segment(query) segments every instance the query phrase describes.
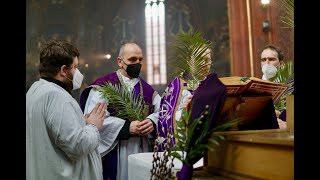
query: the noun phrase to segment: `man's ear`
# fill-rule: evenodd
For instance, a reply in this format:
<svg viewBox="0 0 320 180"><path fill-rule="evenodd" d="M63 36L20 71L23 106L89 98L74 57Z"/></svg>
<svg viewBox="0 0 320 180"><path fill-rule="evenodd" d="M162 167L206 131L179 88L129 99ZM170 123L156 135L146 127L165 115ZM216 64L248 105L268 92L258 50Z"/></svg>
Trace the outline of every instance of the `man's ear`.
<svg viewBox="0 0 320 180"><path fill-rule="evenodd" d="M122 64L121 61L122 61L121 57L117 57L117 62L119 67L122 68Z"/></svg>
<svg viewBox="0 0 320 180"><path fill-rule="evenodd" d="M67 76L67 69L66 65L64 65L60 67L60 69L59 74L64 77L65 76Z"/></svg>

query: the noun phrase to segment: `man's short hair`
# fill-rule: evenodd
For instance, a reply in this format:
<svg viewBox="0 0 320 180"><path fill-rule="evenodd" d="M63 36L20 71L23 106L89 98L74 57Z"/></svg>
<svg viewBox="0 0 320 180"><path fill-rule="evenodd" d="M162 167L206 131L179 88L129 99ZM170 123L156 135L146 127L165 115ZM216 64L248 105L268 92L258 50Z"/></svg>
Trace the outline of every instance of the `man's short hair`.
<svg viewBox="0 0 320 180"><path fill-rule="evenodd" d="M269 49L273 50L277 52L279 61L283 61L284 57L283 51L278 47L274 45L270 44L266 45L261 51L260 54L262 54L262 53L265 49Z"/></svg>
<svg viewBox="0 0 320 180"><path fill-rule="evenodd" d="M61 66L66 65L68 69L69 68L73 62L73 59L80 56L79 50L74 46L65 40L51 39L44 44L40 51L40 60L39 71L41 76L53 77L54 76L60 71Z"/></svg>
<svg viewBox="0 0 320 180"><path fill-rule="evenodd" d="M119 55L117 56L122 57L123 56L123 52L126 46L129 45L135 45L139 47L140 47L137 43L133 42L129 42L124 44L120 47L119 51Z"/></svg>

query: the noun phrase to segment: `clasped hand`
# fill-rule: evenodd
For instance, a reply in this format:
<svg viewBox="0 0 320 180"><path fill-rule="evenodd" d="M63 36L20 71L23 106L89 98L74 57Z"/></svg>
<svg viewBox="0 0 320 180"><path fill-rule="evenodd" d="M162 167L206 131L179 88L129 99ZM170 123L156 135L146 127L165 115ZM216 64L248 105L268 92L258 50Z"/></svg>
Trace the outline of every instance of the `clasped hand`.
<svg viewBox="0 0 320 180"><path fill-rule="evenodd" d="M130 127L130 134L140 136L145 136L151 133L152 131L153 133L154 127L152 121L149 119L143 119L145 120L141 121L136 120L131 122Z"/></svg>
<svg viewBox="0 0 320 180"><path fill-rule="evenodd" d="M88 124L93 124L99 129L101 129L102 126L106 115L106 103L97 103L96 105L89 114L85 114L86 122Z"/></svg>

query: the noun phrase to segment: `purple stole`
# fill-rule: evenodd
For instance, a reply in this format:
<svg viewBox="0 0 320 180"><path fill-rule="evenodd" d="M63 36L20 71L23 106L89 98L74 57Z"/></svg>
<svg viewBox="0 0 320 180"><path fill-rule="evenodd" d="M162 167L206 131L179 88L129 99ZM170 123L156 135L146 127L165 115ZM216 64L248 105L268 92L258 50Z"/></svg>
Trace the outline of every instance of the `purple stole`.
<svg viewBox="0 0 320 180"><path fill-rule="evenodd" d="M102 158L103 176L104 179L116 180L117 172L117 170L118 148L116 147L107 154ZM139 78L141 83L141 85L143 92L143 97L145 102L148 107L150 115L153 111L153 108L152 103L153 95L155 91L150 85L146 83L143 79ZM112 84L119 83L120 83L120 81L116 72L113 72L113 73L103 76L95 80L91 85L102 85L107 81L111 82ZM80 106L82 110L83 111L84 111L85 105L90 91L92 87L93 86L90 86L83 90L83 91L80 96ZM134 90L133 90L135 94L139 94L141 90L140 88L140 84L139 82L134 86ZM108 110L110 113L114 112L114 109L108 108Z"/></svg>
<svg viewBox="0 0 320 180"><path fill-rule="evenodd" d="M178 77L169 83L162 96L161 100L159 116L158 125L158 130L159 136L164 138L167 139L167 134L170 127L171 127L171 132L173 135L176 131L175 113L177 110L180 104L181 98L181 94L184 89L188 89L187 84L185 81ZM171 147L175 145L175 138L171 138ZM164 145L162 144L158 147L160 151L164 151Z"/></svg>

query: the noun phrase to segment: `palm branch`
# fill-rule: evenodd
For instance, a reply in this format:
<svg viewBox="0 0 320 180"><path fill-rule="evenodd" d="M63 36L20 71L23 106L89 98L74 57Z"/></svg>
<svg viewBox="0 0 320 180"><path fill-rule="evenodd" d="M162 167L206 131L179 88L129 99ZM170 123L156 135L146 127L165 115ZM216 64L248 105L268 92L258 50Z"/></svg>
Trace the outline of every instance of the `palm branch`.
<svg viewBox="0 0 320 180"><path fill-rule="evenodd" d="M283 83L289 87L287 91L280 97L279 101L275 104L275 108L276 110L281 111L285 109L286 107L286 97L294 93L294 69L293 62L291 61L289 61L280 66L274 78L271 79L271 81L281 83Z"/></svg>
<svg viewBox="0 0 320 180"><path fill-rule="evenodd" d="M122 89L120 83L111 84L113 83L107 81L102 85L96 87L95 90L96 90L102 93L101 94L102 98L104 98L108 100L108 106L109 108L113 108L115 110L113 115L123 119L127 119L131 121L133 120L137 120L141 121L142 120L146 117L148 108L144 108L144 101L141 95L130 92L126 86L127 85L123 85Z"/></svg>
<svg viewBox="0 0 320 180"><path fill-rule="evenodd" d="M284 10L284 16L282 16L280 17L282 22L288 26L290 28L294 29L294 0L281 0L281 3Z"/></svg>
<svg viewBox="0 0 320 180"><path fill-rule="evenodd" d="M293 62L291 61L287 61L289 62L282 64L284 65L279 66L279 67L275 76L271 79L270 80L274 82L284 83L288 80L294 77L294 71Z"/></svg>
<svg viewBox="0 0 320 180"><path fill-rule="evenodd" d="M199 82L204 79L205 76L208 75L208 72L202 70L212 64L208 64L206 54L207 49L211 49L212 43L201 36L200 32L193 32L191 31L187 33L181 32L176 35L176 41L172 44L172 48L174 56L173 59L176 59L173 62L174 67L178 69L179 76L186 81L189 87L194 90Z"/></svg>
<svg viewBox="0 0 320 180"><path fill-rule="evenodd" d="M172 149L170 155L180 160L185 164L192 165L200 159L198 158L203 156L207 150L214 150L213 146L219 146L221 142L225 140L224 136L220 134L216 134L215 132L225 131L233 127L238 123L238 119L228 121L224 121L219 124L213 129L209 130L208 126L210 114L209 110L209 106L207 105L203 113L191 123L189 123L189 119L191 115L192 110L189 111L183 110L181 120L177 122L177 133L174 134L174 137L177 138L177 143ZM175 151L182 151L182 154L179 153Z"/></svg>

